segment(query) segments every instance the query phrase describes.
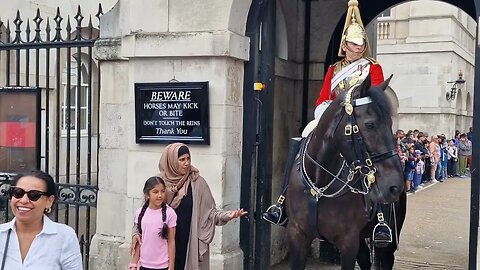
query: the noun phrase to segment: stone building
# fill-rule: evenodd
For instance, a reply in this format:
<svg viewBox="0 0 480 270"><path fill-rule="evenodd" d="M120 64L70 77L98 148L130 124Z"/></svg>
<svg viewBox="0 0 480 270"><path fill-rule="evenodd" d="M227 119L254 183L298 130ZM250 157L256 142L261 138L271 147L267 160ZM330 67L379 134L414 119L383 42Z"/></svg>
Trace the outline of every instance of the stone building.
<svg viewBox="0 0 480 270"><path fill-rule="evenodd" d="M467 132L472 125L473 107L473 85L474 81L476 22L463 11L456 7L446 3L434 1L413 1L396 6L383 12L378 19L378 25L377 60L383 64L385 74L395 74L390 84L397 98L391 97L398 109L398 127L406 130L417 129L437 134L443 133L449 136L453 136L455 131ZM465 81L464 85L457 84L454 99L447 100L446 93L452 93L453 82L459 79L459 73Z"/></svg>

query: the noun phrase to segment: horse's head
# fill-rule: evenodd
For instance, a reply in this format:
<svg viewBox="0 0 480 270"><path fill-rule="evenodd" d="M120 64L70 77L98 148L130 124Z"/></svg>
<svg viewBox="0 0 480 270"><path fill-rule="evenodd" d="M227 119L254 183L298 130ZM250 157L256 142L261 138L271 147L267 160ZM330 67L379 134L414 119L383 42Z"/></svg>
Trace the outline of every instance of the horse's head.
<svg viewBox="0 0 480 270"><path fill-rule="evenodd" d="M334 119L335 124L330 123L328 135L329 139L350 166L350 170L355 169L356 174L366 184L369 198L376 202L389 203L397 200L404 189L404 176L394 140L392 130L392 121L390 105L384 93L392 76L380 85L376 87L371 86L370 75L363 82L352 90L346 91L336 99L325 113Z"/></svg>

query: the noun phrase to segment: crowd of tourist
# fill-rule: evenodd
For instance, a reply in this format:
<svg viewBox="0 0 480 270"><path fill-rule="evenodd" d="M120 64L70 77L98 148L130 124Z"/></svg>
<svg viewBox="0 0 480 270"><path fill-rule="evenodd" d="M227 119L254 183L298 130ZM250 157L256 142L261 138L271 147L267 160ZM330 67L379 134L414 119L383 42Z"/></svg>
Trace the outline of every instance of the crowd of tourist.
<svg viewBox="0 0 480 270"><path fill-rule="evenodd" d="M472 155L472 147L473 133L471 127L468 133L462 133L457 130L453 138L448 138L443 134L436 134L429 136L428 133L417 130L410 130L406 133L400 129L396 131L395 136L398 152L403 166L405 170L406 192L413 193L428 183L433 183L442 182L452 177L466 178L470 167Z"/></svg>

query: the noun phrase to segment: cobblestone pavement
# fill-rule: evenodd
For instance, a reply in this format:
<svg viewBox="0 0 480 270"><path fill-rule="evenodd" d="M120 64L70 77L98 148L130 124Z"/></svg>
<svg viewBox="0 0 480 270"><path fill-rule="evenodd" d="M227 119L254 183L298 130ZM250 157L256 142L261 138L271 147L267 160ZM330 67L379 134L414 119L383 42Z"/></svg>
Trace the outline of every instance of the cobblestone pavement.
<svg viewBox="0 0 480 270"><path fill-rule="evenodd" d="M463 270L468 269L468 256L470 213L470 178L451 178L442 183L431 184L413 194L409 194L407 200L407 215L400 239L400 249L396 253L395 270L422 269L444 269ZM341 266L322 263L310 258L306 270L320 269L329 270L340 269ZM272 267L272 270L289 270L287 262Z"/></svg>

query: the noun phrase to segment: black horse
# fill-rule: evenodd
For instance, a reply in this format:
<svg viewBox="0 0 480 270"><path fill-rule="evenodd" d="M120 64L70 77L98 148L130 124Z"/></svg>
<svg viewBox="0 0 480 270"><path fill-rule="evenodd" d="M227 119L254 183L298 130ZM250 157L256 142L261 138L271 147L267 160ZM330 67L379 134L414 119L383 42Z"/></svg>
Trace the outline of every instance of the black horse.
<svg viewBox="0 0 480 270"><path fill-rule="evenodd" d="M291 269L305 269L307 252L313 239L319 237L326 239L340 251L342 269L353 270L358 254L365 270L370 266L364 255L369 254L363 238L371 236L372 227L377 221L375 206L397 202L404 194L404 175L393 137L391 112L388 101L384 93L390 78L377 87L372 87L369 75L360 85L354 86L337 97L324 113L316 127L304 141L294 166L290 173L290 178L287 192L286 209L289 219L287 230ZM394 243L390 243L387 248L393 248L392 255L395 250ZM377 255L381 255L381 251L377 248Z"/></svg>

